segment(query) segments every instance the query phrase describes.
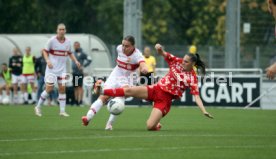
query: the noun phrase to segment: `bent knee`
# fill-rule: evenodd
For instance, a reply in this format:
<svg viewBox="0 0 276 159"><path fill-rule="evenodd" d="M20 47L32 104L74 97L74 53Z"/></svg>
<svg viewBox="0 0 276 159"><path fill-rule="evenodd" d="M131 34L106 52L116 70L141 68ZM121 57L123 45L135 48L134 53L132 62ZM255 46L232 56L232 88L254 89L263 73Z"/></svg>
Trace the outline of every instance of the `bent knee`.
<svg viewBox="0 0 276 159"><path fill-rule="evenodd" d="M152 122L148 121L147 120L146 126L147 124L147 130L150 130L148 131L153 130L156 128L156 124Z"/></svg>

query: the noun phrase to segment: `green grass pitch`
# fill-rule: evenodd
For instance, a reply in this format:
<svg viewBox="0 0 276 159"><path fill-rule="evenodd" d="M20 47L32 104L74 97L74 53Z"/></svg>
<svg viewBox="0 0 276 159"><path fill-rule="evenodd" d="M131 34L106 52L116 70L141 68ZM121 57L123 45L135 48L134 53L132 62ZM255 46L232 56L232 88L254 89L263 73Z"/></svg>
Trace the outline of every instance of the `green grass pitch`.
<svg viewBox="0 0 276 159"><path fill-rule="evenodd" d="M194 159L198 158L211 159L269 159L276 158L276 111L272 110L255 110L207 108L210 113L216 118L212 120L204 117L200 112L198 108L183 108L173 107L168 115L161 122L163 126L162 130L157 132L150 132L145 130L145 123L151 111L151 107L133 108L127 107L123 114L117 120L113 127L114 131L105 131L104 126L109 114L104 107L97 115L87 128L81 125L81 116L87 113L88 108L71 107L67 106L67 111L71 116L67 118L58 116L58 107L43 107L43 117L35 117L33 110L33 106L0 106L0 159L17 159L21 158L32 159L47 159L51 158L60 159L75 159L88 158L95 159L99 158L104 159L142 159L146 158L159 159Z"/></svg>

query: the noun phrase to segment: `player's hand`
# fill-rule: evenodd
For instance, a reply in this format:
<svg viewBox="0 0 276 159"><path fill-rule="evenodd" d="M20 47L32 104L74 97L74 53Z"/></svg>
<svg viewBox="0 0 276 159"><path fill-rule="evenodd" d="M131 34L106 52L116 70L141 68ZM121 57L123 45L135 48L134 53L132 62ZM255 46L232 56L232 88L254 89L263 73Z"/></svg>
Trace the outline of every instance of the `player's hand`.
<svg viewBox="0 0 276 159"><path fill-rule="evenodd" d="M267 68L266 71L267 78L271 80L274 79L275 75L275 73L269 68Z"/></svg>
<svg viewBox="0 0 276 159"><path fill-rule="evenodd" d="M50 60L47 60L47 65L51 70L53 67L53 66Z"/></svg>
<svg viewBox="0 0 276 159"><path fill-rule="evenodd" d="M164 50L163 49L162 44L161 46L158 42L155 46L155 48L158 54L164 56L165 58L165 54L166 55Z"/></svg>
<svg viewBox="0 0 276 159"><path fill-rule="evenodd" d="M141 67L140 72L143 74L147 74L148 72L148 68L146 67Z"/></svg>
<svg viewBox="0 0 276 159"><path fill-rule="evenodd" d="M155 49L159 52L160 51L162 51L162 45L158 43L155 45Z"/></svg>
<svg viewBox="0 0 276 159"><path fill-rule="evenodd" d="M207 112L202 113L207 117L211 119L215 118L210 114Z"/></svg>
<svg viewBox="0 0 276 159"><path fill-rule="evenodd" d="M75 61L75 63L79 70L81 70L82 69L81 64L77 61Z"/></svg>

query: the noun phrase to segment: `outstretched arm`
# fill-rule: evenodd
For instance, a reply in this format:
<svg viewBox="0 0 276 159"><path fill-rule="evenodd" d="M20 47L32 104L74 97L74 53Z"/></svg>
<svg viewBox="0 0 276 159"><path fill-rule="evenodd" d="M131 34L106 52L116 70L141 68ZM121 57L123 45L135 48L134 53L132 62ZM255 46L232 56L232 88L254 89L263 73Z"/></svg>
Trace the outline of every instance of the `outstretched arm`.
<svg viewBox="0 0 276 159"><path fill-rule="evenodd" d="M164 50L162 45L158 43L155 45L155 48L158 54L164 56L162 57L166 57L166 52Z"/></svg>
<svg viewBox="0 0 276 159"><path fill-rule="evenodd" d="M199 95L194 95L196 104L197 104L200 109L205 116L209 118L213 118L213 116L207 112L205 108Z"/></svg>

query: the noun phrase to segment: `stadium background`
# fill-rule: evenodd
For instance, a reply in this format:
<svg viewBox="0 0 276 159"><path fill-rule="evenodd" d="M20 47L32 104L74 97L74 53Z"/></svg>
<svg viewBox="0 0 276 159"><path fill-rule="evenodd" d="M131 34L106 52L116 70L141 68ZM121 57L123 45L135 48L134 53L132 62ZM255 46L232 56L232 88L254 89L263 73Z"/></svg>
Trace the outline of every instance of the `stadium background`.
<svg viewBox="0 0 276 159"><path fill-rule="evenodd" d="M226 44L227 15L226 12L227 1L215 0L211 1L201 0L191 2L183 0L174 1L170 0L164 1L153 0L149 1L128 1L139 7L133 13L139 15L130 17L130 20L126 18L128 16L127 9L123 8L127 1L119 0L115 2L107 0L103 2L94 0L80 1L65 1L61 4L58 4L54 1L33 0L7 1L2 0L0 5L1 19L7 19L0 22L0 40L3 45L0 46L0 51L2 55L0 62L7 62L13 47L19 47L21 53L24 53L25 46L31 46L33 55L39 56L40 51L48 37L50 37L55 30L55 25L60 22L66 23L68 33L73 34L68 36L74 41L80 41L84 51L90 55L93 61L89 68L84 69L87 75L98 76L94 68L111 68L115 66L116 51L115 48L121 41L124 34L133 32L128 27L134 28L134 33L137 39L137 45L141 50L145 46L153 47L156 42L163 44L166 50L180 57L187 51L190 45L196 45L199 53L208 66L208 68L227 68L226 55L227 51ZM235 17L240 23L238 53L232 53L233 55L238 54L238 58L233 61L238 61L234 67L238 69L243 68L259 68L264 71L265 68L276 60L275 54L274 26L272 18L268 13L265 1L259 0L252 1L240 0L240 7L240 16ZM260 91L253 97L257 97L271 85L263 75L260 79L265 83L260 87ZM162 58L153 54L157 59L157 68L166 68L167 66ZM275 101L268 94L262 99L262 103L274 103L271 105L276 105ZM125 25L133 22L133 18L136 27ZM234 24L227 29L235 28ZM70 73L70 62L67 66ZM140 29L140 34L136 31ZM91 99L88 99L87 105Z"/></svg>
<svg viewBox="0 0 276 159"><path fill-rule="evenodd" d="M224 77L231 72L239 78L235 86L243 91L242 100L248 99L246 82L251 82L257 86L251 93L252 100L274 86L276 80L268 81L265 75L265 68L276 60L275 55L274 20L268 12L265 0L142 0L66 0L62 1L50 0L0 0L0 63L6 62L12 51L13 47L18 46L23 54L27 44L32 47L32 54L38 56L42 48L49 37L55 34L57 24L61 22L66 24L68 35L73 41L78 40L85 52L92 57L92 64L85 71L87 75L106 76L115 65L116 45L120 44L126 31L124 19L133 14L124 12L124 6L126 2L140 7L139 11L134 10L139 21L132 19L131 24L136 24L136 30L140 30L140 34L134 33L137 38L139 48L146 46L153 47L158 42L164 45L166 50L178 56L183 56L191 45L196 45L199 53L208 64L209 73L213 72ZM215 118L210 120L201 115L197 108L191 107L192 101L190 94L185 100L189 100L189 105L181 103L174 103L169 115L162 119L163 129L158 132L149 132L145 130L145 123L151 111L151 105L140 107L127 107L116 123L112 132L104 131L104 126L109 114L106 109L102 109L88 127L82 127L80 118L87 112L88 107L67 107L70 118L63 118L58 115L58 107L43 107L43 117L39 118L35 116L32 105L0 105L0 158L27 158L42 159L54 158L63 159L88 158L139 159L143 158L162 159L204 158L208 159L223 158L231 159L244 158L266 159L275 158L276 154L276 121L275 110L270 110L276 108L276 89L272 90L263 97L260 103L263 109L242 109L247 103L235 103L231 92L230 103L226 102L229 98L218 93L218 88L224 88L217 85L208 89L209 93L215 90L215 97L220 96L221 101L207 104L207 109ZM239 44L238 51L232 52L233 58L239 52L238 64L230 68L226 65L228 44L226 38L227 27L234 29L240 28L238 39L233 41ZM167 66L161 57L155 55L153 50L153 54L157 59L158 76L167 72ZM229 17L226 12L231 1L232 11L236 15L229 24ZM96 97L91 98L91 93L87 87L85 94L87 105ZM213 102L214 98L202 97ZM240 21L239 27L235 27L236 21ZM240 6L240 17L236 14ZM217 104L223 107L213 107ZM70 61L66 66L70 68ZM228 86L226 90L232 90Z"/></svg>

